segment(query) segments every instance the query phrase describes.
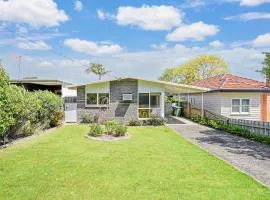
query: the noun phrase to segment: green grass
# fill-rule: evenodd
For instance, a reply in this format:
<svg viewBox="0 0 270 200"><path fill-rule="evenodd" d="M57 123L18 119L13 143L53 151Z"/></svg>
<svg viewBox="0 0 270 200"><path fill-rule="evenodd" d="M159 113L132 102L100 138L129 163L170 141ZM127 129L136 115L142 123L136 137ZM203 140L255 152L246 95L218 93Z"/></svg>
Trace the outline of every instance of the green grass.
<svg viewBox="0 0 270 200"><path fill-rule="evenodd" d="M167 127L140 127L129 128L129 133L133 136L128 140L108 142L92 141L84 137L89 129L87 126L73 125L68 125L56 130L53 134L42 135L30 140L16 144L9 148L0 151L0 199L47 199L95 199L99 200L106 199L139 199L182 199L234 199L270 199L270 190L261 185L248 176L240 172L229 165L193 145L177 135Z"/></svg>

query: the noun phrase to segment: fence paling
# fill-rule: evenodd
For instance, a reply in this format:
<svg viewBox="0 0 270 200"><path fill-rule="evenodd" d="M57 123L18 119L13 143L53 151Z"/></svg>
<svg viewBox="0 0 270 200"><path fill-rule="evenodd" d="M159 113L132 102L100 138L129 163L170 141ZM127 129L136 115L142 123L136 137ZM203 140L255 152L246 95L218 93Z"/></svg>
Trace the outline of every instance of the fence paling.
<svg viewBox="0 0 270 200"><path fill-rule="evenodd" d="M209 119L212 119L221 121L225 124L231 124L236 125L248 130L253 134L259 135L263 135L270 136L270 122L256 121L251 120L235 119L226 117L221 115L204 109L204 116ZM184 109L185 111L185 107L189 106L188 112L185 112L184 110L185 115L189 117L196 116L196 115L199 116L201 112L201 109L192 105L186 105L188 104L184 105Z"/></svg>

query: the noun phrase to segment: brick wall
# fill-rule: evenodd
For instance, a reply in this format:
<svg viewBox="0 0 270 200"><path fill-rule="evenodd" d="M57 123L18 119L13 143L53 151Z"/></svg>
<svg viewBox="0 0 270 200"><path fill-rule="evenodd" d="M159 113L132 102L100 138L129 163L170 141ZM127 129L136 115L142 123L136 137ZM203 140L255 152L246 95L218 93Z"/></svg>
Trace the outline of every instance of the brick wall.
<svg viewBox="0 0 270 200"><path fill-rule="evenodd" d="M110 81L110 105L106 108L96 107L92 108L88 107L85 107L85 86L78 87L77 90L77 121L80 122L83 115L88 114L92 116L98 115L101 122L108 120L117 120L126 123L132 120L137 119L137 108L138 108L137 104L138 82L137 80L127 79L126 80L114 81ZM122 93L133 93L133 102L122 102Z"/></svg>

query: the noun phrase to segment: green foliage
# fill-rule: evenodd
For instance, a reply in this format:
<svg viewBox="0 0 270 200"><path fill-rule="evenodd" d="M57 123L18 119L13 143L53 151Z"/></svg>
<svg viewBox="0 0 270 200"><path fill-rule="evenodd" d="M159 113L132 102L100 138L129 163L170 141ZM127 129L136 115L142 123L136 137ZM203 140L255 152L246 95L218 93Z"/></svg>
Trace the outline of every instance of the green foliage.
<svg viewBox="0 0 270 200"><path fill-rule="evenodd" d="M0 87L3 87L9 85L9 78L7 74L1 64L0 62Z"/></svg>
<svg viewBox="0 0 270 200"><path fill-rule="evenodd" d="M2 68L0 68L1 77L0 94L0 138L2 141L6 138L14 135L19 133L26 134L32 134L36 132L40 129L57 126L57 125L61 124L64 116L63 111L63 104L61 98L51 92L45 91L29 92L22 87L17 86L9 84L7 76Z"/></svg>
<svg viewBox="0 0 270 200"><path fill-rule="evenodd" d="M121 123L117 124L114 128L114 134L112 134L116 137L123 136L126 134L127 130L127 126L123 124L119 124Z"/></svg>
<svg viewBox="0 0 270 200"><path fill-rule="evenodd" d="M129 121L128 125L131 126L141 126L142 124L143 123L139 120L133 120Z"/></svg>
<svg viewBox="0 0 270 200"><path fill-rule="evenodd" d="M89 135L94 137L101 136L104 132L102 125L98 124L99 123L94 123L90 125L90 130Z"/></svg>
<svg viewBox="0 0 270 200"><path fill-rule="evenodd" d="M60 123L63 118L60 117L63 116L63 103L61 99L56 95L51 92L47 91L38 91L36 92L35 92L38 97L39 101L40 99L41 104L39 112L39 120L42 120L45 127L52 127Z"/></svg>
<svg viewBox="0 0 270 200"><path fill-rule="evenodd" d="M85 114L83 115L82 115L81 119L81 123L89 124L94 122L94 118L90 115L89 114Z"/></svg>
<svg viewBox="0 0 270 200"><path fill-rule="evenodd" d="M119 124L119 122L114 120L109 120L111 121L107 121L104 123L106 131L106 134L111 135L113 135L115 132L116 128Z"/></svg>
<svg viewBox="0 0 270 200"><path fill-rule="evenodd" d="M264 75L267 80L270 81L270 52L266 52L262 53L265 54L265 58L263 64L263 68L260 70L258 71L260 72Z"/></svg>
<svg viewBox="0 0 270 200"><path fill-rule="evenodd" d="M165 124L165 119L160 117L153 116L148 120L149 124L149 125L156 126L161 126Z"/></svg>
<svg viewBox="0 0 270 200"><path fill-rule="evenodd" d="M229 68L227 64L223 59L217 56L213 55L202 55L195 58L180 66L172 68L166 69L163 73L159 79L165 81L179 83L188 84L192 84L200 80L224 73L229 72Z"/></svg>
<svg viewBox="0 0 270 200"><path fill-rule="evenodd" d="M91 73L91 72L99 76L99 80L101 80L101 77L109 72L107 71L106 71L104 66L101 64L97 63L93 63L84 71L87 73Z"/></svg>

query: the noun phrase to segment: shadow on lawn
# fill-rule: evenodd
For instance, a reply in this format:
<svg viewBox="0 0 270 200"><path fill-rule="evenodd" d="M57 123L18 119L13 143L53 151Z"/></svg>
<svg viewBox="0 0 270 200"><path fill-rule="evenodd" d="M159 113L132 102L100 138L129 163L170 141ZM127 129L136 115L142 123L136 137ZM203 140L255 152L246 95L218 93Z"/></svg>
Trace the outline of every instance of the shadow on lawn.
<svg viewBox="0 0 270 200"><path fill-rule="evenodd" d="M219 145L226 148L227 151L232 153L239 154L246 154L247 156L251 156L257 159L262 160L270 160L270 146L265 145L260 143L236 136L230 134L222 131L212 130L202 130L199 132L203 134L203 136L201 137L196 138L197 142L200 143L206 143Z"/></svg>

